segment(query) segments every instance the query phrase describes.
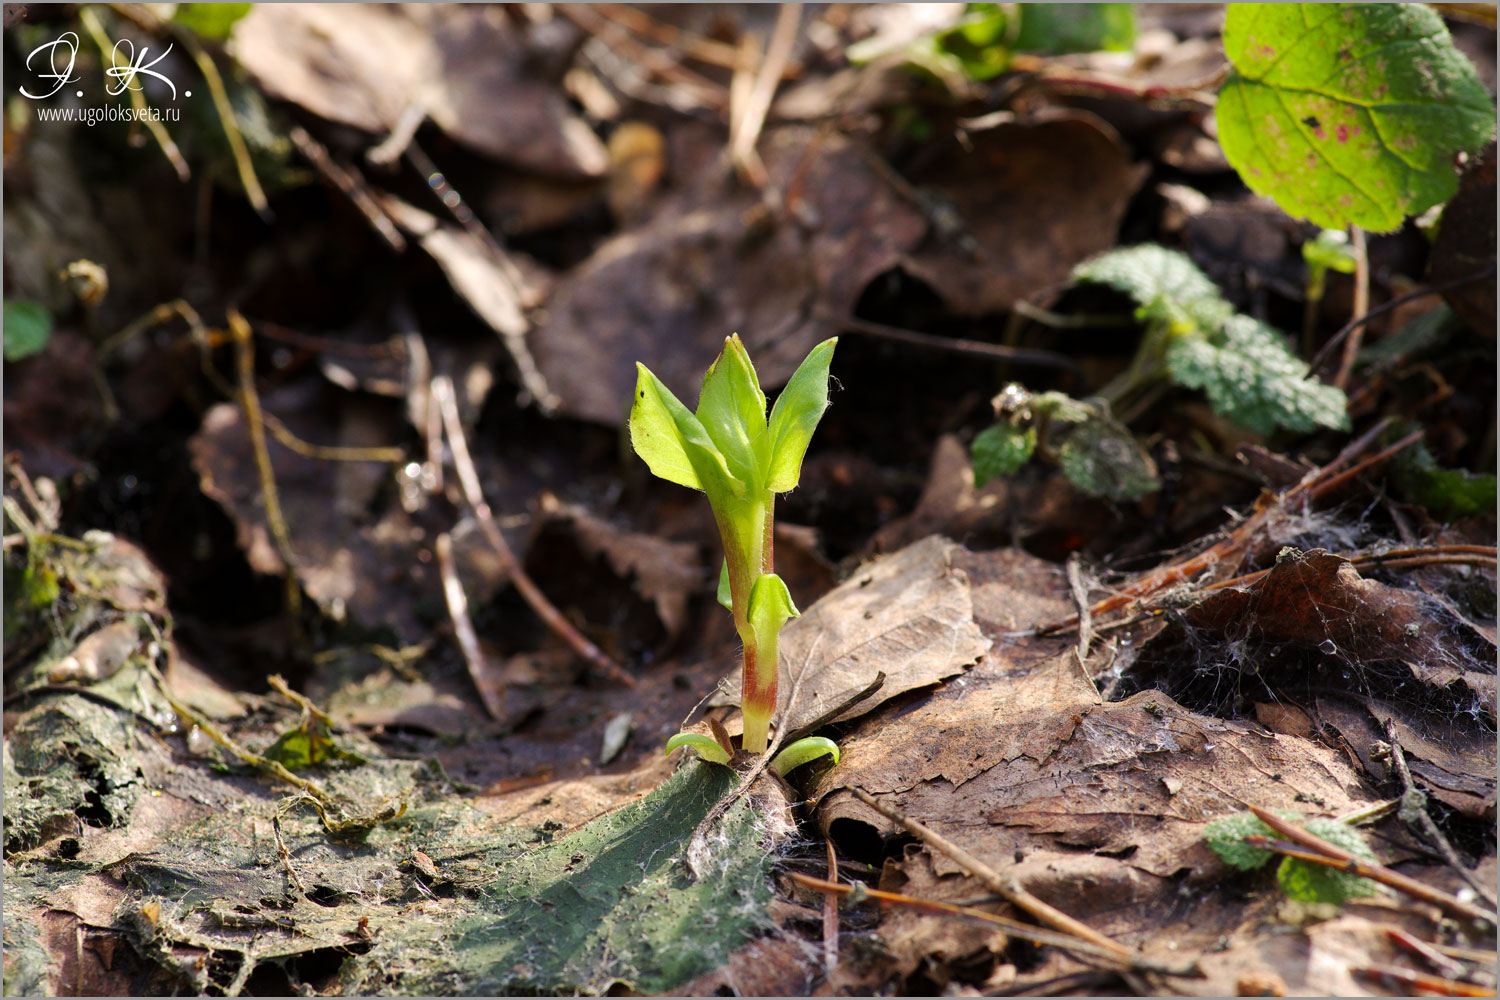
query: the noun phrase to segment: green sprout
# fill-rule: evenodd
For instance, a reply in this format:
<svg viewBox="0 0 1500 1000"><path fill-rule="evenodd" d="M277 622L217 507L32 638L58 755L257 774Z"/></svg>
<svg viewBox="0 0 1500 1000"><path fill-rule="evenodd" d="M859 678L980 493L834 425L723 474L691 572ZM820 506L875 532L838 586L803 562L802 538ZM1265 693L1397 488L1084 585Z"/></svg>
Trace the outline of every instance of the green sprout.
<svg viewBox="0 0 1500 1000"><path fill-rule="evenodd" d="M641 364L629 424L633 448L657 477L706 493L725 549L717 597L731 611L743 648L742 677L743 749L764 754L777 697L779 666L778 636L787 619L799 614L783 580L773 572L773 519L775 495L796 488L809 440L828 403L829 367L837 338L819 343L796 370L766 418L767 401L745 348L738 335L731 335L704 377L696 412L689 411L654 374ZM705 758L727 763L728 751L709 740L693 741L685 733L668 746L692 744Z"/></svg>

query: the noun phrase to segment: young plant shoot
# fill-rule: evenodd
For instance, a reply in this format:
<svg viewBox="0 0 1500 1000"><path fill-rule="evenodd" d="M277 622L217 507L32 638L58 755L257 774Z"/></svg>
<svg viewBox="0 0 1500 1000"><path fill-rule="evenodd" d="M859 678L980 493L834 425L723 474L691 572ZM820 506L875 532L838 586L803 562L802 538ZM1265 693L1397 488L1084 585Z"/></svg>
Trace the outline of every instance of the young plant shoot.
<svg viewBox="0 0 1500 1000"><path fill-rule="evenodd" d="M765 396L740 336L731 335L704 377L696 412L689 411L654 374L641 364L629 423L633 448L656 476L706 493L725 551L717 599L731 611L743 648L742 692L743 748L756 754L767 751L770 722L776 706L779 668L778 635L786 620L799 614L783 581L773 571L773 519L775 495L796 488L809 440L828 403L829 367L837 338L817 344L793 375L767 417ZM694 745L706 758L725 762L706 746L713 741L679 739L671 745Z"/></svg>

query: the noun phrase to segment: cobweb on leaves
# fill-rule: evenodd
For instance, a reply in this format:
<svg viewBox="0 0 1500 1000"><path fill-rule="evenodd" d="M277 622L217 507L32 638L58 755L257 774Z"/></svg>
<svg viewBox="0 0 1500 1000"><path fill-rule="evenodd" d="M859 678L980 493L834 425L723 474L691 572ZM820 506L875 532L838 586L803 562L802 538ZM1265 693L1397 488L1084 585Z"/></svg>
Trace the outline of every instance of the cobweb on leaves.
<svg viewBox="0 0 1500 1000"><path fill-rule="evenodd" d="M1187 707L1226 719L1253 716L1256 703L1311 705L1317 697L1340 696L1367 703L1390 704L1437 722L1447 719L1492 737L1495 732L1494 679L1496 670L1494 645L1470 622L1476 617L1494 624L1494 576L1471 567L1428 568L1420 584L1411 569L1382 569L1377 562L1338 570L1341 561L1325 553L1377 552L1392 545L1372 506L1357 511L1297 509L1272 522L1256 552L1237 572L1272 571L1254 583L1204 593L1193 581L1153 602L1168 624L1136 649L1126 644L1109 697L1117 700L1153 686Z"/></svg>

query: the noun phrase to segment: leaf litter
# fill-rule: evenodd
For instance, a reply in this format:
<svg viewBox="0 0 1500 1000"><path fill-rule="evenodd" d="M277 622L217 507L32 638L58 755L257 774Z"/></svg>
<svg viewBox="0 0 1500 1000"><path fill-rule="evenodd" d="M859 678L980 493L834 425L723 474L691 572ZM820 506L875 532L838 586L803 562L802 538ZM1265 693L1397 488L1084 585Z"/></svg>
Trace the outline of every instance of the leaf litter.
<svg viewBox="0 0 1500 1000"><path fill-rule="evenodd" d="M195 197L160 156L90 130L111 158L103 172L41 125L7 128L7 273L52 319L44 350L6 367L6 428L38 484L7 483L6 565L6 993L901 992L1370 992L1369 969L1398 966L1392 929L1451 946L1494 946L1387 891L1335 913L1283 899L1270 873L1232 873L1202 841L1208 823L1254 804L1320 823L1368 807L1400 812L1366 825L1376 858L1445 891L1462 888L1438 855L1493 881L1494 724L1493 482L1480 461L1492 342L1443 317L1423 320L1448 339L1389 336L1401 322L1375 314L1348 415L1361 430L1389 411L1409 421L1370 448L1426 432L1418 449L1360 468L1324 490L1294 485L1340 447L1343 409L1276 336L1299 312L1303 229L1275 209L1231 192L1203 84L1223 62L1215 12L1142 9L1135 53L1007 54L1023 71L985 85L849 63L844 48L881 19L879 8L807 12L756 142L764 187L732 174L724 135L739 134L775 10L478 8L259 7L216 28L233 108L221 121L171 129L191 158L238 126L266 179L275 218L244 214L243 163L193 159ZM839 766L760 785L708 828L698 881L683 863L693 834L729 789L730 775L658 750L725 670L735 642L712 607L711 523L618 462L633 361L683 385L738 330L774 386L817 339L844 332L829 420L776 532L778 564L804 613L786 634L787 729L820 720L845 752ZM966 446L1008 380L1086 400L1133 340L1080 323L1110 292L1064 284L1086 258L1121 244L1179 240L1214 282L1197 290L1240 316L1171 361L1217 410L1178 393L1117 420L1149 476L1102 502L1038 462L976 488ZM864 804L892 805L1028 892L1153 961L1194 957L1203 979L1132 970L998 929L935 917L933 902L988 903L970 865ZM263 412L312 445L401 449L400 459L340 463L271 441L269 463L289 521L291 565L273 535L246 409L204 373L225 333L159 302L179 295L211 317L238 301L252 318ZM566 624L625 665L636 687L609 687L516 595L448 476L427 386L451 376L493 520ZM488 680L506 695L498 719L486 713L452 641L431 547L449 531ZM1431 261L1460 314L1484 333L1487 246L1450 217ZM1369 242L1375 285L1419 278L1427 247L1415 230ZM839 909L789 876L830 872L838 875L915 899L891 909L847 899ZM1035 347L1078 364L1040 368L946 352L971 345ZM311 601L295 621L264 599L287 571ZM327 723L262 688L277 670L330 714ZM1328 329L1345 323L1352 282L1332 275L1321 316ZM1460 198L1493 200L1493 158L1467 170ZM139 11L100 10L107 31L154 30ZM1041 632L1074 615L1085 634Z"/></svg>

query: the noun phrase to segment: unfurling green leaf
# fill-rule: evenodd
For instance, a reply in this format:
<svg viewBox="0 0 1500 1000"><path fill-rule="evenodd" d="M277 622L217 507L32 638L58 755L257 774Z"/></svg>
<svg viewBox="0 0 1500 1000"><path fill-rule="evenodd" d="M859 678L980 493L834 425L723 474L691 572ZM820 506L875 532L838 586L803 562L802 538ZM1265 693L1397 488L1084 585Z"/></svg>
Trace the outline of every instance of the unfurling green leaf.
<svg viewBox="0 0 1500 1000"><path fill-rule="evenodd" d="M1003 419L975 436L971 448L974 482L975 487L982 487L993 479L1012 475L1030 458L1036 447L1037 435L1034 427L1020 428Z"/></svg>
<svg viewBox="0 0 1500 1000"><path fill-rule="evenodd" d="M1310 432L1318 428L1348 429L1345 394L1337 388L1308 378L1308 366L1293 354L1278 331L1250 317L1236 314L1226 321L1217 336L1206 338L1180 338L1168 347L1165 360L1173 380L1186 387L1204 390L1215 412L1253 431L1267 435L1279 427L1298 432Z"/></svg>
<svg viewBox="0 0 1500 1000"><path fill-rule="evenodd" d="M1091 418L1078 424L1061 447L1058 456L1059 467L1073 484L1088 495L1116 501L1135 501L1159 488L1155 463L1126 428L1102 412L1096 411Z"/></svg>
<svg viewBox="0 0 1500 1000"><path fill-rule="evenodd" d="M731 756L711 737L697 733L678 733L669 739L665 747L665 753L669 753L681 746L688 746L694 749L703 760L718 764L728 764Z"/></svg>
<svg viewBox="0 0 1500 1000"><path fill-rule="evenodd" d="M1302 250L1304 259L1310 268L1317 268L1333 270L1347 274L1354 273L1356 266L1356 257L1346 231L1325 229L1319 231L1316 237L1303 243Z"/></svg>
<svg viewBox="0 0 1500 1000"><path fill-rule="evenodd" d="M1440 15L1424 4L1229 4L1223 34L1224 50L1234 69L1219 92L1215 114L1225 156L1251 189L1272 198L1288 213L1331 229L1352 223L1378 233L1400 228L1405 218L1449 199L1457 189L1454 154L1479 149L1495 132L1495 106L1467 58L1455 48Z"/></svg>
<svg viewBox="0 0 1500 1000"><path fill-rule="evenodd" d="M1392 464L1393 479L1401 493L1440 518L1452 518L1495 511L1497 502L1497 480L1494 474L1478 474L1460 469L1441 468L1424 443L1419 442L1413 447L1405 449L1394 458Z"/></svg>
<svg viewBox="0 0 1500 1000"><path fill-rule="evenodd" d="M1089 282L1107 285L1130 296L1138 305L1137 315L1143 322L1164 324L1175 333L1210 332L1218 328L1233 312L1233 307L1224 300L1217 287L1184 253L1153 244L1141 244L1108 251L1085 261L1075 267L1070 278L1075 282Z"/></svg>
<svg viewBox="0 0 1500 1000"><path fill-rule="evenodd" d="M795 768L823 756L831 756L835 765L840 759L838 747L833 741L823 737L805 737L785 747L773 758L770 767L783 777Z"/></svg>
<svg viewBox="0 0 1500 1000"><path fill-rule="evenodd" d="M756 448L766 429L766 398L760 387L756 373L742 342L737 334L727 338L720 354L707 371L703 380L696 416L736 477L754 490L758 487L763 463L757 459Z"/></svg>
<svg viewBox="0 0 1500 1000"><path fill-rule="evenodd" d="M755 582L751 591L747 616L756 633L762 649L773 648L780 629L788 619L800 615L783 580L777 574L762 574ZM769 664L770 669L776 669L776 664Z"/></svg>
<svg viewBox="0 0 1500 1000"><path fill-rule="evenodd" d="M730 473L724 459L701 423L652 372L638 362L638 380L629 423L632 445L654 474L663 479L712 494L720 487L735 495L742 495L746 485Z"/></svg>
<svg viewBox="0 0 1500 1000"><path fill-rule="evenodd" d="M776 493L784 493L796 487L799 481L802 462L812 435L828 404L829 369L838 338L831 338L817 345L804 360L780 393L772 410L769 424L767 488Z"/></svg>

